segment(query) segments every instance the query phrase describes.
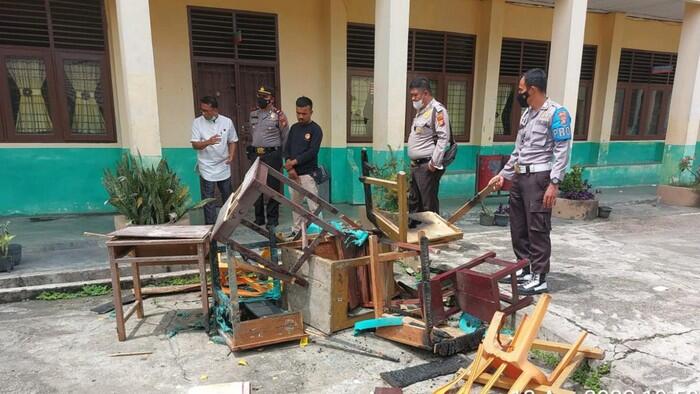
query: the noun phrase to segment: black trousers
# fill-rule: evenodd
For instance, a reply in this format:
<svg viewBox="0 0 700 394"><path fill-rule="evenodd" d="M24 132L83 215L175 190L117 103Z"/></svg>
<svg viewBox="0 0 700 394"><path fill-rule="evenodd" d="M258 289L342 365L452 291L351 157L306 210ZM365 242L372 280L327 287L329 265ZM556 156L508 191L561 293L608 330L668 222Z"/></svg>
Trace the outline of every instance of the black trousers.
<svg viewBox="0 0 700 394"><path fill-rule="evenodd" d="M514 176L509 198L509 210L511 235L514 252L518 260L523 259L529 260L532 273L547 274L550 269L551 243L550 236L552 210L543 206L543 200L544 194L550 182L549 171L526 174L518 174Z"/></svg>
<svg viewBox="0 0 700 394"><path fill-rule="evenodd" d="M427 211L431 211L439 214L439 202L438 198L439 184L441 178L445 170L438 170L431 172L428 168L428 162L417 165L411 164L411 180L408 199L409 211L410 213Z"/></svg>
<svg viewBox="0 0 700 394"><path fill-rule="evenodd" d="M200 186L202 199L211 198L215 198L215 188L218 187L222 197L222 201L225 202L230 196L232 192L232 187L230 179L219 181L208 181L200 177ZM216 208L217 204L216 201L212 201L204 206L204 212L205 224L215 224L217 217Z"/></svg>
<svg viewBox="0 0 700 394"><path fill-rule="evenodd" d="M279 202L271 198L266 202L263 195L255 202L255 222L259 225L279 226ZM260 155L252 154L248 156L252 163L259 156L260 160L279 172L282 172L283 163L280 149ZM271 188L281 193L281 182L272 176L268 175L266 183Z"/></svg>

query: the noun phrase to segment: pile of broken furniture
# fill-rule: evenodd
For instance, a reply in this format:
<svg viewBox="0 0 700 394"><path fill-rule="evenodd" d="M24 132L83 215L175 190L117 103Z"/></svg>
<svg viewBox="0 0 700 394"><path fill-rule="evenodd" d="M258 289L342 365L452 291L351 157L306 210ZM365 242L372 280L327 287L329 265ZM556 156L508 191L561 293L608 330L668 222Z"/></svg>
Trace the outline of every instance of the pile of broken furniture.
<svg viewBox="0 0 700 394"><path fill-rule="evenodd" d="M508 262L490 252L436 275L429 258L442 247L463 237L463 232L453 224L492 191L484 190L446 219L432 212L408 214L406 173L400 172L394 182L370 176L371 167L363 150L361 181L364 185L367 218L376 228L366 229L333 206L257 159L234 194L225 202L211 231L184 247L182 260L196 258L202 271L204 256L210 255L211 286L208 291L206 273L201 275L203 307L209 312L207 292L211 290L213 324L232 352L300 339L307 336L305 325L326 336L355 326L356 333L370 328L377 336L445 356L479 348L474 362L462 370L451 384L437 392L446 392L464 380L461 392L468 392L474 382L485 383L485 393L491 387L561 391L560 385L584 357L602 358L600 351L582 347L583 335L572 345L545 342L534 339L549 302L549 296L541 297L532 318L524 317L510 338L501 332L505 317L510 317L511 326L515 328L515 313L533 302L532 297L519 297L514 273L526 265L526 261ZM275 200L299 214L320 231L296 241L280 240L272 228L263 228L246 219L260 196ZM537 347L565 354L560 366L548 376L527 361L527 352ZM158 260L155 252L142 256L127 244L130 239L115 236L111 241L110 257L115 261ZM316 203L319 208L310 211L267 186L267 177L272 177ZM394 280L394 263L408 261L421 264L417 288ZM373 205L372 187L385 188L398 194L398 212L385 212ZM265 241L249 244L239 243L235 232L244 226L262 236ZM467 329L456 324L462 316L484 323ZM227 247L223 254L208 246L209 237ZM509 292L499 289L499 280L510 276ZM123 341L123 315L120 307L117 316L120 337ZM134 307L139 317L143 316L142 303ZM416 228L408 228L409 219L420 222Z"/></svg>

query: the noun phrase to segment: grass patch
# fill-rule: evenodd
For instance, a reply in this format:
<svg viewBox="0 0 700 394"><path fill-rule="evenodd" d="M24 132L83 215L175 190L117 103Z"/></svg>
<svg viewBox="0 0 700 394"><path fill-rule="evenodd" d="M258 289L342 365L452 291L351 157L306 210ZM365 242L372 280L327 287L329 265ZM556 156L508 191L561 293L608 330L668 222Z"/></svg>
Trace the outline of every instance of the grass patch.
<svg viewBox="0 0 700 394"><path fill-rule="evenodd" d="M183 285L196 284L200 283L199 275L195 274L186 276L170 278L158 280L152 285L148 286L162 287L169 286L176 286Z"/></svg>
<svg viewBox="0 0 700 394"><path fill-rule="evenodd" d="M48 301L61 300L65 300L86 297L100 296L110 294L112 289L107 285L87 285L76 291L45 291L39 294L35 299Z"/></svg>
<svg viewBox="0 0 700 394"><path fill-rule="evenodd" d="M604 389L601 380L602 377L610 373L612 366L610 362L603 363L593 367L589 365L588 360L585 360L574 372L570 377L573 381L586 389L598 392ZM529 353L533 359L540 362L550 369L554 369L559 363L561 359L560 355L556 353L538 350L533 350Z"/></svg>

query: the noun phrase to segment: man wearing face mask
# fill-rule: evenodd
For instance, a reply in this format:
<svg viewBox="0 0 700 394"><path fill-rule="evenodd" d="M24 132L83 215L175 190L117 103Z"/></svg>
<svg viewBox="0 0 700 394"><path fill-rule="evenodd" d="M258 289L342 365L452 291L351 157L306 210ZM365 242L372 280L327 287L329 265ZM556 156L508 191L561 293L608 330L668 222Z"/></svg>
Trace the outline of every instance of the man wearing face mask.
<svg viewBox="0 0 700 394"><path fill-rule="evenodd" d="M413 121L408 140L408 155L411 161L411 181L409 195L409 209L411 213L416 212L431 211L439 214L439 206L438 193L440 180L444 172L443 159L450 137L449 121L446 108L439 102L433 98L429 80L425 78L420 77L413 80L408 87L414 109L417 111ZM417 223L412 220L409 226L414 228Z"/></svg>
<svg viewBox="0 0 700 394"><path fill-rule="evenodd" d="M286 142L289 129L288 120L284 113L275 107L274 94L272 89L262 85L257 91L257 108L250 113L250 120L252 143L247 149L247 156L252 163L257 157L276 170L281 172L283 164L282 157L282 148ZM266 203L263 195L255 202L255 223L261 226L278 226L279 204L275 199L269 199ZM266 185L281 193L281 183L272 176L268 176Z"/></svg>
<svg viewBox="0 0 700 394"><path fill-rule="evenodd" d="M505 179L512 180L512 185L509 197L511 237L516 258L529 260L530 264L523 272L518 273L519 292L526 295L543 293L548 291L546 276L550 268L551 244L550 240L551 222L551 210L558 194L559 184L563 178L569 161L572 134L571 125L571 117L566 108L546 97L547 79L546 73L540 69L533 69L526 72L519 82L517 99L524 111L521 117L515 148L509 160L501 172L490 181L497 189L501 188Z"/></svg>

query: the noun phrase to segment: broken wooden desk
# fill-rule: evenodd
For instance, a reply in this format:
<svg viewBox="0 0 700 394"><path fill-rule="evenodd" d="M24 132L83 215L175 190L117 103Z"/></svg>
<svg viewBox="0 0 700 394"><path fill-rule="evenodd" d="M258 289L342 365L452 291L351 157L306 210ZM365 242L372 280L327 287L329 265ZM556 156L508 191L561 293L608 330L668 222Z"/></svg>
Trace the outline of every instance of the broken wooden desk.
<svg viewBox="0 0 700 394"><path fill-rule="evenodd" d="M140 268L146 266L197 264L199 269L201 297L204 325L208 331L209 321L209 308L206 273L207 256L209 255L211 226L146 225L148 226L130 226L107 235L112 237L106 244L109 256L112 281L112 288L116 318L118 341L126 341L125 323L135 311L139 319L144 317L143 302L140 279ZM122 304L119 267L127 264L131 265L135 303L125 313Z"/></svg>

